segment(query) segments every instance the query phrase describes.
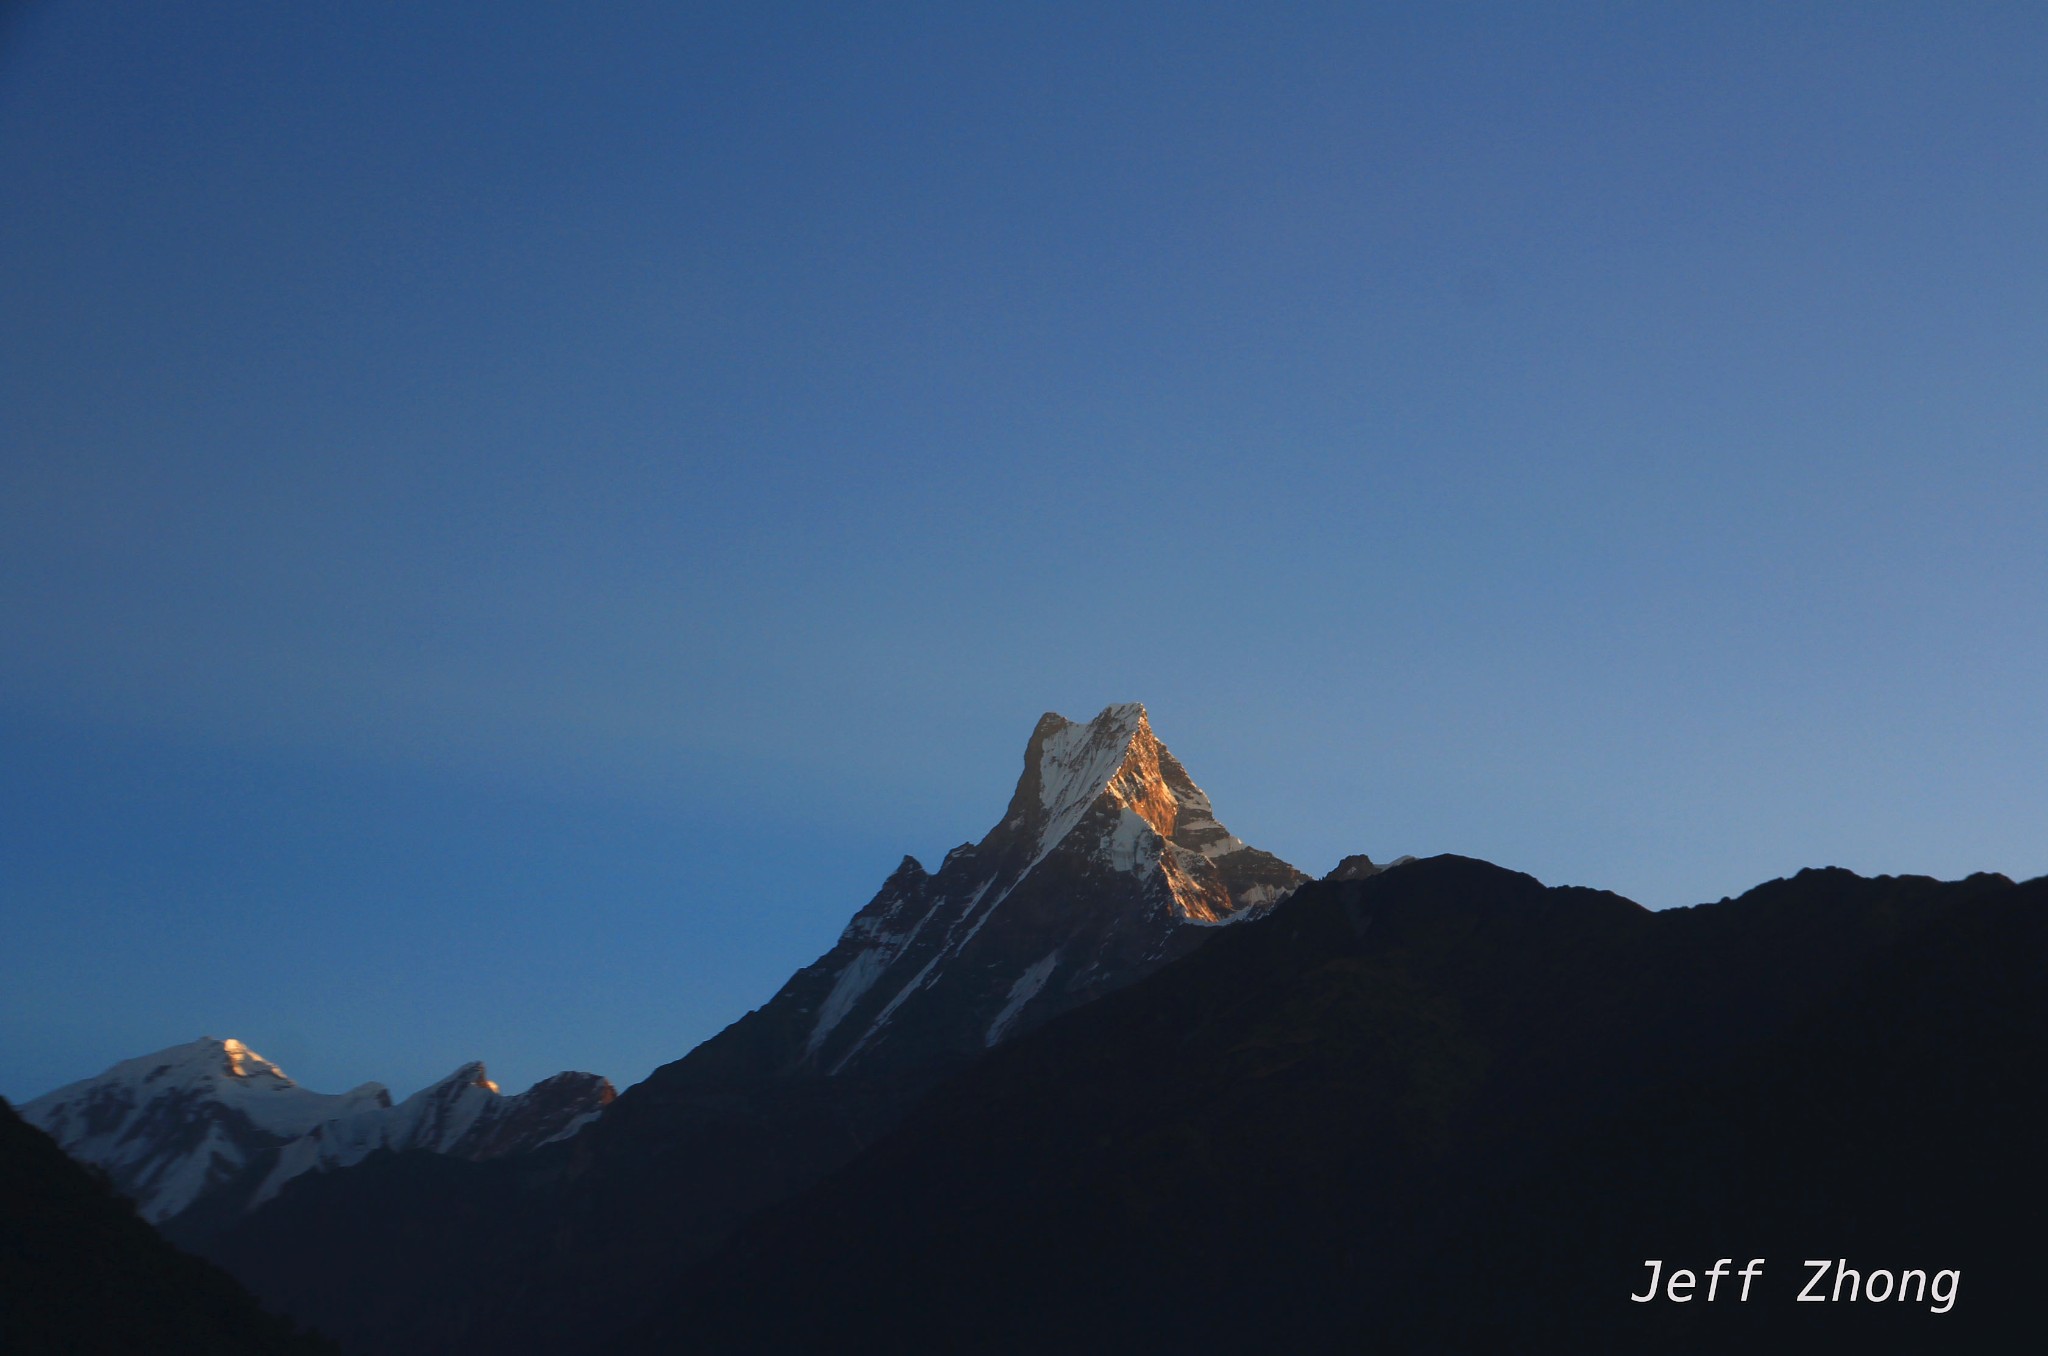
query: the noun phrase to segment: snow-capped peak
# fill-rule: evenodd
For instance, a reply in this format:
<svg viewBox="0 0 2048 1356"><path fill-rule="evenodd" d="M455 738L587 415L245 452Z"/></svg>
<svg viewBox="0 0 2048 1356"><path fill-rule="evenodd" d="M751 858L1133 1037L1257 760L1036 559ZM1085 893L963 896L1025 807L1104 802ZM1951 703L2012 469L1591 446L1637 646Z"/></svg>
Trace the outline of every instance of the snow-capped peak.
<svg viewBox="0 0 2048 1356"><path fill-rule="evenodd" d="M1051 712L1040 718L1027 751L1025 777L1003 829L1035 833L1033 865L1059 850L1084 822L1092 824L1089 843L1068 846L1096 857L1113 870L1161 882L1168 910L1183 922L1212 926L1271 904L1288 887L1261 869L1254 880L1234 871L1221 878L1212 864L1250 850L1216 821L1210 800L1154 734L1142 703L1111 704L1085 725ZM1035 805L1026 791L1035 786Z"/></svg>
<svg viewBox="0 0 2048 1356"><path fill-rule="evenodd" d="M370 1082L344 1094L319 1094L300 1087L279 1068L238 1040L207 1037L113 1065L97 1077L70 1084L20 1106L22 1117L51 1135L73 1157L101 1166L152 1222L167 1219L242 1170L253 1154L305 1134L332 1119L389 1108L392 1100L383 1085Z"/></svg>
<svg viewBox="0 0 2048 1356"><path fill-rule="evenodd" d="M235 1038L206 1037L118 1063L98 1076L67 1085L21 1106L21 1113L64 1143L66 1138L42 1118L69 1125L63 1110L91 1102L98 1109L93 1119L101 1134L111 1132L116 1106L136 1109L169 1093L206 1097L239 1112L267 1133L286 1136L304 1133L320 1122L361 1109L390 1105L390 1095L381 1083L368 1083L343 1094L320 1094L302 1088L280 1068Z"/></svg>
<svg viewBox="0 0 2048 1356"><path fill-rule="evenodd" d="M836 947L794 978L770 1007L803 1014L790 1024L804 1035L782 1058L829 1074L887 1062L892 1044L907 1052L994 1044L1052 1014L1127 982L1199 943L1198 929L1259 914L1306 877L1286 863L1247 846L1216 821L1209 799L1154 734L1143 705L1121 702L1083 724L1049 711L1036 724L1026 747L1023 771L1002 820L979 842L950 850L936 874L907 858L843 932Z"/></svg>
<svg viewBox="0 0 2048 1356"><path fill-rule="evenodd" d="M1052 712L1041 718L1031 752L1036 754L1040 811L1043 816L1037 839L1037 856L1044 856L1072 831L1096 800L1119 781L1142 799L1146 780L1142 766L1131 777L1127 765L1151 751L1153 775L1157 772L1156 744L1144 706L1134 702L1109 706L1092 721L1080 725Z"/></svg>
<svg viewBox="0 0 2048 1356"><path fill-rule="evenodd" d="M149 1221L162 1223L211 1193L264 1177L258 1202L298 1172L352 1162L377 1148L422 1149L484 1158L575 1132L611 1100L610 1084L592 1075L562 1074L517 1097L503 1098L481 1063L472 1062L396 1106L384 1085L370 1082L341 1095L308 1091L240 1040L208 1037L116 1064L102 1073L24 1103L18 1110L75 1158L102 1167Z"/></svg>

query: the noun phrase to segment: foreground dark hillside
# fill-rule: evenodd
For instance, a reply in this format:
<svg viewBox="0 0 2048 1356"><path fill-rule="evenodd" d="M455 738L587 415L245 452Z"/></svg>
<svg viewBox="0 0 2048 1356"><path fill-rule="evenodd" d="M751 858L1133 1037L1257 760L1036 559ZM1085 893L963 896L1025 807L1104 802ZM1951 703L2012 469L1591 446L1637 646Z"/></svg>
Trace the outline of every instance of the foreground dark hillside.
<svg viewBox="0 0 2048 1356"><path fill-rule="evenodd" d="M902 1090L869 1080L706 1079L700 1084L673 1077L623 1095L618 1110L578 1138L511 1159L475 1164L424 1153L379 1153L346 1170L296 1179L266 1208L193 1246L225 1267L268 1304L330 1334L350 1356L448 1356L452 1353L573 1353L603 1351L625 1314L649 1310L735 1226L768 1203L810 1184L879 1135Z"/></svg>
<svg viewBox="0 0 2048 1356"><path fill-rule="evenodd" d="M625 1348L637 1351L1043 1351L1816 1349L2012 1349L2038 1326L2030 1311L2048 1255L2039 1133L2048 1091L2048 884L1982 876L1955 883L1812 870L1717 905L1653 914L1610 894L1557 888L1470 859L1436 858L1363 881L1321 884L1155 976L1001 1049L935 1093L902 1127L819 1188L758 1220ZM1809 1258L1845 1258L1853 1269L1961 1270L1956 1306L1796 1303ZM1722 1257L1768 1259L1749 1301L1632 1304L1651 1257L1698 1272Z"/></svg>
<svg viewBox="0 0 2048 1356"><path fill-rule="evenodd" d="M332 1356L328 1343L296 1334L291 1324L263 1312L244 1290L216 1267L176 1250L138 1217L132 1205L65 1155L47 1135L22 1121L10 1106L0 1101L0 1351L12 1356L184 1356Z"/></svg>

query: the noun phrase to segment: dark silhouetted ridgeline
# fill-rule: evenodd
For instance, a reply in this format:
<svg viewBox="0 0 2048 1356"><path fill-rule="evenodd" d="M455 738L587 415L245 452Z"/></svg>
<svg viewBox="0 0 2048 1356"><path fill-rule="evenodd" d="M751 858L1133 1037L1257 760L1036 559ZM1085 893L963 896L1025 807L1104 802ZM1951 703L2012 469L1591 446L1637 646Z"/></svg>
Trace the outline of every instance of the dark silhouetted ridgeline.
<svg viewBox="0 0 2048 1356"><path fill-rule="evenodd" d="M2015 1350L2039 1335L2037 1297L2048 1254L2040 1131L2048 1099L2048 881L1863 879L1842 870L1808 871L1716 905L1653 914L1608 893L1556 888L1474 860L1438 857L1362 881L1310 885L1263 922L1229 931L1181 963L1003 1048L940 1089L893 1134L815 1191L758 1219L620 1351L1080 1351ZM1853 1269L1960 1268L1958 1304L1800 1304L1805 1258L1845 1258ZM1722 1257L1768 1259L1750 1301L1634 1304L1650 1257L1699 1271Z"/></svg>
<svg viewBox="0 0 2048 1356"><path fill-rule="evenodd" d="M22 1121L12 1108L0 1100L0 1352L14 1356L332 1356L334 1347L265 1312L225 1272L166 1243L106 1181L69 1159L46 1134Z"/></svg>

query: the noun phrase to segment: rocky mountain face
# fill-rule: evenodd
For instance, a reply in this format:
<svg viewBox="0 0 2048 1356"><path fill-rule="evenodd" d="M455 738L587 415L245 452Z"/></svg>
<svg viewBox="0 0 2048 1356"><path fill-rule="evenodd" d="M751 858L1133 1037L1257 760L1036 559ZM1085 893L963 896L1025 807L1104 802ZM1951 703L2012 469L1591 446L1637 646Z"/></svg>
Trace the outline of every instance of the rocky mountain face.
<svg viewBox="0 0 2048 1356"><path fill-rule="evenodd" d="M715 1250L744 1219L808 1186L870 1145L944 1077L1056 1017L1133 983L1273 907L1307 877L1231 835L1183 766L1155 737L1143 707L1126 703L1082 723L1047 713L1029 736L1021 776L1000 820L979 842L953 849L934 872L907 857L824 956L792 977L766 1004L623 1095L599 1122L572 1140L476 1170L385 1161L306 1180L204 1246L268 1301L367 1353L498 1351L509 1341L562 1350L591 1350L644 1314L678 1273ZM417 1247L463 1218L482 1222L456 1240Z"/></svg>
<svg viewBox="0 0 2048 1356"><path fill-rule="evenodd" d="M394 1105L386 1087L372 1082L340 1095L308 1091L237 1039L206 1038L119 1063L103 1073L22 1104L20 1114L76 1159L104 1170L115 1188L134 1202L143 1218L160 1225L194 1209L227 1214L266 1202L294 1177L357 1163L377 1150L417 1150L478 1160L521 1151L577 1133L609 1104L614 1094L607 1080L581 1072L560 1074L517 1096L505 1097L474 1062Z"/></svg>
<svg viewBox="0 0 2048 1356"><path fill-rule="evenodd" d="M1216 818L1209 799L1155 735L1142 705L1112 705L1084 725L1050 712L1040 719L1026 747L1023 772L1001 821L979 842L954 848L934 873L907 856L827 954L792 977L775 997L674 1070L694 1064L760 1072L838 1074L907 1070L966 1057L1125 984L1201 944L1208 930L1260 915L1306 879L1302 872L1234 837Z"/></svg>

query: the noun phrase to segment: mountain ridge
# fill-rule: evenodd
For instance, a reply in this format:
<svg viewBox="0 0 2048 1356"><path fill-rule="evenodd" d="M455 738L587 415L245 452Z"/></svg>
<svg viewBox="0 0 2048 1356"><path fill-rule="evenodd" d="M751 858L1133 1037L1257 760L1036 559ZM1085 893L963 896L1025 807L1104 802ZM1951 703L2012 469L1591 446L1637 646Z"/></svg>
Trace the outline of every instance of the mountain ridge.
<svg viewBox="0 0 2048 1356"><path fill-rule="evenodd" d="M297 1175L345 1167L380 1149L423 1151L479 1158L503 1155L574 1134L596 1117L615 1095L608 1081L592 1074L561 1073L522 1093L505 1097L476 1060L395 1104L382 1083L369 1082L340 1095L307 1090L237 1038L205 1037L127 1060L19 1105L18 1112L76 1159L102 1169L149 1223L164 1225L189 1211L215 1215L260 1206Z"/></svg>

